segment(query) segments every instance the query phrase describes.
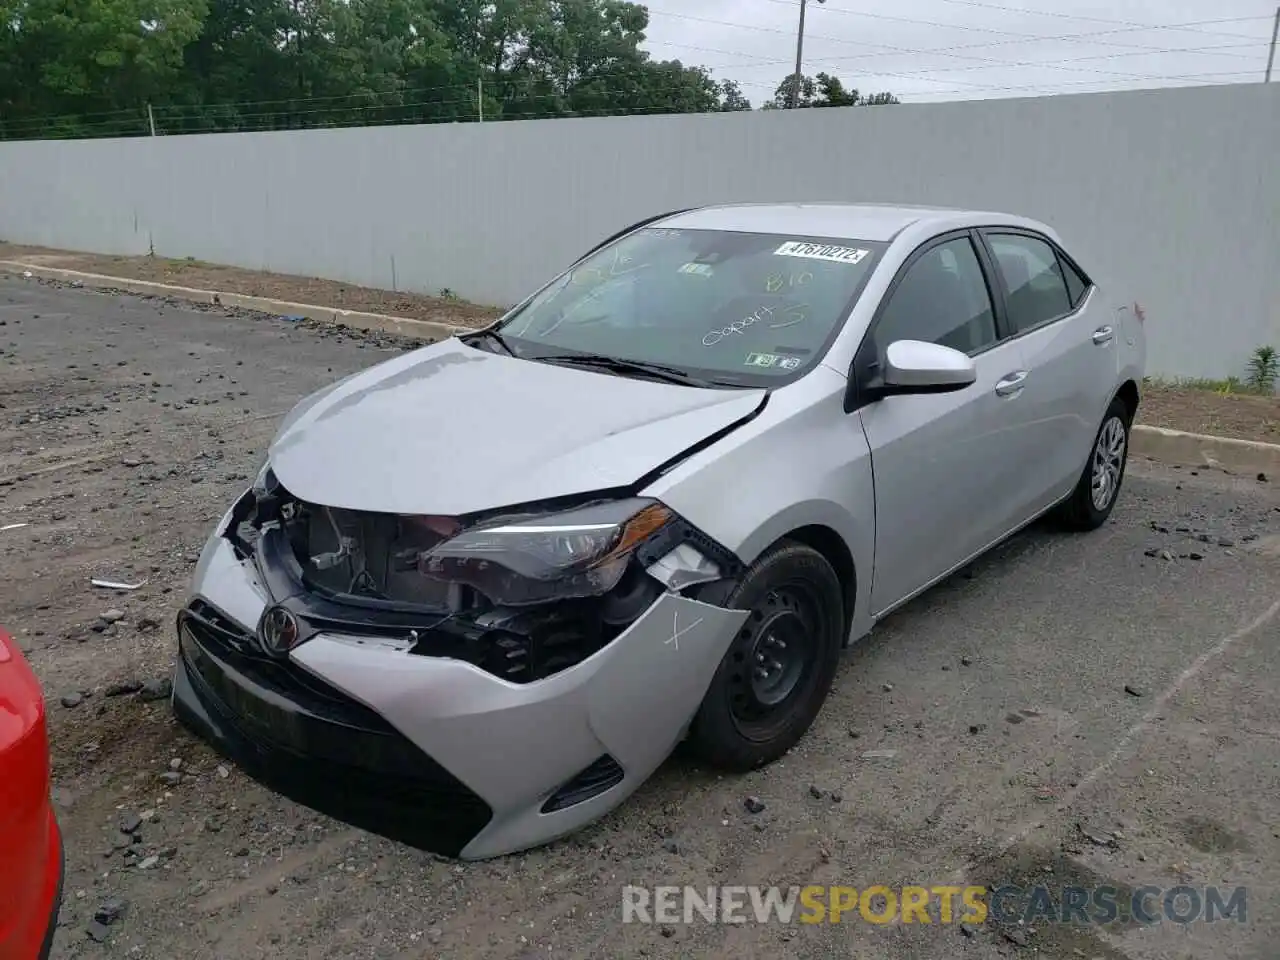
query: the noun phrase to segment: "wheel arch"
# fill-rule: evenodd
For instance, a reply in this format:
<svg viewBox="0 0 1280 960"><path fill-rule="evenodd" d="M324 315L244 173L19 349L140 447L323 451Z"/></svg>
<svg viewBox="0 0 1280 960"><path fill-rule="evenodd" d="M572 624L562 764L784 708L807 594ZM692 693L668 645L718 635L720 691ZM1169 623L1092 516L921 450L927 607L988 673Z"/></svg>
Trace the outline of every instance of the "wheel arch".
<svg viewBox="0 0 1280 960"><path fill-rule="evenodd" d="M1137 383L1132 379L1128 379L1117 390L1113 399L1119 399L1124 403L1129 414L1129 418L1131 423L1137 411L1140 401L1140 393Z"/></svg>
<svg viewBox="0 0 1280 960"><path fill-rule="evenodd" d="M835 505L811 502L807 504L796 504L765 522L734 551L745 566L749 567L779 544L788 541L805 545L821 554L832 567L842 585L843 619L847 635L858 623L869 630L869 623L864 623L872 555L874 530L869 525L865 527Z"/></svg>
<svg viewBox="0 0 1280 960"><path fill-rule="evenodd" d="M857 599L857 569L851 549L840 534L831 527L821 524L809 524L789 531L773 543L789 540L803 544L813 549L823 556L832 567L840 581L842 589L844 629L847 636L852 626Z"/></svg>

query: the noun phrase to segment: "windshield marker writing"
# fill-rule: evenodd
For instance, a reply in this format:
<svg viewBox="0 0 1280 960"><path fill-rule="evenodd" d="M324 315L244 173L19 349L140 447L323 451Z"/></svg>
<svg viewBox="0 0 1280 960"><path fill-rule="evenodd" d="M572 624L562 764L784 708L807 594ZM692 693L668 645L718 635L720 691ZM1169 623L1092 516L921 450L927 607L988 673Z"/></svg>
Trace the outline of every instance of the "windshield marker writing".
<svg viewBox="0 0 1280 960"><path fill-rule="evenodd" d="M762 314L772 316L773 308L766 306L761 306L753 314L741 321L735 321L718 330L711 330L704 335L702 342L704 346L712 346L731 334L741 334L750 326L763 319Z"/></svg>

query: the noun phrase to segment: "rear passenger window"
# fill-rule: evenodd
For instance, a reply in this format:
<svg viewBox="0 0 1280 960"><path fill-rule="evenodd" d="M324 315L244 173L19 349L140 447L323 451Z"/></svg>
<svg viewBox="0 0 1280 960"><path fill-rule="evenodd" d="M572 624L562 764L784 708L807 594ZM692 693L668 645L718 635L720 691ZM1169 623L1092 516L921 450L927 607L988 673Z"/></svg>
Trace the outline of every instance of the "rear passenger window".
<svg viewBox="0 0 1280 960"><path fill-rule="evenodd" d="M1008 311L1010 323L1015 331L1020 332L1061 317L1070 312L1078 300L1070 295L1067 281L1055 251L1047 242L1029 236L1010 234L990 234L987 239L1008 292Z"/></svg>
<svg viewBox="0 0 1280 960"><path fill-rule="evenodd" d="M1060 255L1058 261L1064 275L1072 308L1074 309L1079 306L1090 284L1081 274L1078 270Z"/></svg>

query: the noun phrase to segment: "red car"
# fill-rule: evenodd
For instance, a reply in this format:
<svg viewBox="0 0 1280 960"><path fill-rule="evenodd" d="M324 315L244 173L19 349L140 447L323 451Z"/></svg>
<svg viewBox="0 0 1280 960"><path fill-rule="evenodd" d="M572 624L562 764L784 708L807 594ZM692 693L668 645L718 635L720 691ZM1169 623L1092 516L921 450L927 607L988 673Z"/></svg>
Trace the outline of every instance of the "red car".
<svg viewBox="0 0 1280 960"><path fill-rule="evenodd" d="M50 802L50 770L44 703L39 683L12 638L0 629L0 960L43 960L49 955L61 900L63 871L62 837Z"/></svg>

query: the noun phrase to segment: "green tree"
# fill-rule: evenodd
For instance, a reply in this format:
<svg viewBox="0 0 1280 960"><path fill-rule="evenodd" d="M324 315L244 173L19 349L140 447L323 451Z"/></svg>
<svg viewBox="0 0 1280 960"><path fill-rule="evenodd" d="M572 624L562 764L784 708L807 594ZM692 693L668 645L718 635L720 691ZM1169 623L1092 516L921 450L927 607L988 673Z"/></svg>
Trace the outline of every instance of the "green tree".
<svg viewBox="0 0 1280 960"><path fill-rule="evenodd" d="M626 0L0 0L0 137L146 134L153 114L158 133L466 120L579 115L750 110L751 105L735 81L715 81L705 68L675 60L654 60L642 47L650 19L646 7ZM837 105L858 97L823 73L817 79L799 78L802 105ZM767 108L786 106L786 82ZM883 93L866 102L895 102Z"/></svg>
<svg viewBox="0 0 1280 960"><path fill-rule="evenodd" d="M771 109L789 108L792 104L793 91L798 87L798 93L796 100L796 107L812 107L817 90L814 80L806 76L794 74L789 74L777 87L772 101L766 104L764 108Z"/></svg>
<svg viewBox="0 0 1280 960"><path fill-rule="evenodd" d="M753 109L751 103L743 94L737 82L730 80L720 81L717 90L719 101L719 110L725 112L748 111Z"/></svg>
<svg viewBox="0 0 1280 960"><path fill-rule="evenodd" d="M18 131L51 114L66 118L53 125L57 134L73 134L94 127L121 133L145 131L147 102L166 95L169 85L180 82L183 48L197 36L207 12L205 0L7 0L0 13L7 28L0 47L5 65L0 73L0 112L7 118L6 127Z"/></svg>
<svg viewBox="0 0 1280 960"><path fill-rule="evenodd" d="M817 74L816 85L818 96L814 98L811 105L817 107L857 106L861 103L857 89L846 90L839 78L824 72Z"/></svg>
<svg viewBox="0 0 1280 960"><path fill-rule="evenodd" d="M901 101L891 93L880 93L865 97L861 96L857 89L846 89L840 79L823 71L814 78L789 74L776 88L773 99L764 105L764 109L785 109L791 106L792 91L798 86L799 90L796 106L800 108L819 107L863 106L897 104Z"/></svg>

